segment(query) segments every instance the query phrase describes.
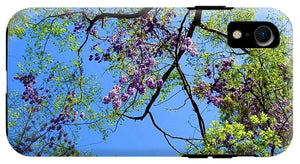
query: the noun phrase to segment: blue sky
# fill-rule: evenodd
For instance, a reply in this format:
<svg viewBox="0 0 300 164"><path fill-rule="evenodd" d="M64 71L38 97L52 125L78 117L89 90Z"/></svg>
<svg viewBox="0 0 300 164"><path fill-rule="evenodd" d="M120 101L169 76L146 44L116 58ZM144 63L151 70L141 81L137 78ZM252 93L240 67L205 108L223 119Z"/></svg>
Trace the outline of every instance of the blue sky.
<svg viewBox="0 0 300 164"><path fill-rule="evenodd" d="M84 127L78 132L81 139L76 147L80 150L84 150L89 149L93 155L115 156L134 155L140 156L148 155L177 156L176 152L170 148L163 136L163 134L154 127L148 115L143 121L137 121L126 119L118 127L117 131L109 136L106 142L102 141L102 136L94 131ZM194 126L198 125L196 118L189 101L185 107L177 111L166 110L165 108L174 108L180 106L184 103L183 97L187 97L182 90L181 92L165 103L158 106L155 105L159 102L156 101L151 109L153 115L157 124L164 130L170 134L175 136L188 137L200 137L199 132L190 126L190 122ZM20 71L17 67L18 62L24 62L20 55L26 54L26 41L14 37L8 43L8 88L19 89L21 93L23 89L21 84L17 81L13 79L13 76ZM111 74L106 74L105 69L109 63L105 62L98 63L96 62L88 62L88 54L84 58L84 70L87 75L96 73L98 77L98 81L103 88L102 97L105 96L114 85L113 81L118 79L113 79ZM45 50L53 54L53 58L60 58L60 60L68 60L68 58L62 56L66 54L70 54L71 59L77 55L75 52L66 51L63 55L59 55L56 49L53 45L49 44ZM215 110L207 111L206 109L203 113L207 127L212 119L216 119L217 113L217 109L211 108ZM170 142L179 150L184 151L185 142L171 139ZM90 46L95 42L89 41L84 48L84 52L89 52ZM189 73L193 73L192 69L185 67L185 63L182 63L184 72ZM131 114L137 116L143 114L143 108L139 111ZM207 106L205 102L204 104L199 106L202 112ZM178 92L182 86L179 86L174 89L174 93ZM94 105L92 105L95 109L98 108ZM182 61L186 60L183 57ZM101 105L106 106L106 105L100 103Z"/></svg>
<svg viewBox="0 0 300 164"><path fill-rule="evenodd" d="M113 133L108 137L106 142L102 141L102 136L94 131L84 127L79 132L82 139L79 142L77 147L82 150L91 149L92 154L108 156L111 155L156 155L168 155L177 155L177 153L171 149L165 140L162 133L157 130L153 125L148 115L143 121L136 121L127 119L120 125L115 133ZM195 133L195 137L200 137L198 132L193 129L187 121L194 117L194 121L191 121L194 126L197 126L197 122L195 122L195 113L193 112L189 100L185 107L177 111L172 111L164 109L165 108L176 107L181 106L185 101L181 98L186 96L182 90L181 92L168 101L158 106L155 105L159 103L156 101L151 109L153 115L157 124L168 133L175 136L192 137ZM16 66L20 58L15 54L24 54L26 42L14 37L14 39L8 42L8 88L19 89L22 94L23 88L20 82L13 79L14 75L20 72ZM102 97L105 96L114 84L111 75L105 75L98 78L103 88ZM90 62L85 59L85 71L95 71L99 75L103 75L105 64L99 64L95 62ZM211 119L216 118L217 110L210 105L213 110L209 111L205 110L203 113L207 126ZM171 139L171 142L178 146L178 150L184 150L185 142ZM132 115L140 116L143 111L141 108L141 111L132 113ZM182 86L175 87L174 93L178 92ZM204 104L199 106L201 110L207 107L205 102ZM112 81L109 83L106 81Z"/></svg>
<svg viewBox="0 0 300 164"><path fill-rule="evenodd" d="M177 153L169 146L164 138L163 134L154 127L148 115L143 121L137 121L126 119L118 127L117 131L109 136L106 142L103 141L101 135L83 126L79 133L81 139L76 146L79 150L85 150L89 149L93 155L108 156L128 156L132 155L137 156L143 156L147 155L156 156L177 156ZM157 124L165 131L174 136L201 138L200 133L193 128L189 125L198 126L195 113L193 111L189 100L185 107L177 111L170 111L163 108L169 107L177 107L182 105L186 96L184 92L182 91L167 102L157 106L158 102L156 101L150 110L154 117ZM22 64L21 55L25 54L26 41L14 37L13 40L8 41L8 68L7 77L8 89L20 89L21 93L23 88L22 88L19 82L13 79L13 76L19 71L16 65L20 60ZM102 97L105 96L114 85L113 81L116 80L110 75L105 74L105 69L108 64L107 62L102 62L99 64L96 62L89 62L88 59L89 54L84 57L84 67L85 73L90 74L96 73L99 76L98 81L103 88ZM201 104L198 100L199 108L202 114L207 129L211 121L217 119L218 110L212 105L207 105L204 100ZM54 45L48 45L47 51L51 52L54 58L57 57L62 59L60 60L67 60L67 58L57 54ZM170 140L178 150L184 151L185 142L171 139ZM185 56L181 60L184 72L187 73L193 73L193 69L185 66ZM84 49L85 52L89 52L90 47L94 42L89 41L86 45ZM64 54L70 54L70 57L76 57L76 52L65 51ZM134 112L130 115L140 116L143 112L142 108L141 111ZM177 86L174 90L173 94L180 90L181 86ZM257 20L262 19L260 14L264 11L260 11ZM93 104L92 107L97 108Z"/></svg>

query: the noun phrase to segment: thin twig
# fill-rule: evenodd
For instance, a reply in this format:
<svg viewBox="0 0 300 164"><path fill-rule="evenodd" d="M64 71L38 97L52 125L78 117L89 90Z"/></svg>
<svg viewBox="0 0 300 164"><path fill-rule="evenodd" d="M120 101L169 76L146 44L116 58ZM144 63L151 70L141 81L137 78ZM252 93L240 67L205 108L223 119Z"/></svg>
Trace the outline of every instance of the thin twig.
<svg viewBox="0 0 300 164"><path fill-rule="evenodd" d="M166 99L163 101L157 104L154 104L154 106L158 106L168 101L174 97L175 96L182 91L184 90L182 89L178 91L171 96L167 99Z"/></svg>
<svg viewBox="0 0 300 164"><path fill-rule="evenodd" d="M187 101L189 98L186 98L183 105L178 106L180 107L173 108L169 108L165 107L165 109L170 110L178 110L185 106Z"/></svg>

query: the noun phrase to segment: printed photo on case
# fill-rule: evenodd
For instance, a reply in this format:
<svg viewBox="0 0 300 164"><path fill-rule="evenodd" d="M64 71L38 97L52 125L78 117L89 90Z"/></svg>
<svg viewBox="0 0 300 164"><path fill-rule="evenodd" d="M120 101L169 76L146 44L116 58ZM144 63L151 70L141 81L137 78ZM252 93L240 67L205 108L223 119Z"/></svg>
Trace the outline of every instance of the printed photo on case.
<svg viewBox="0 0 300 164"><path fill-rule="evenodd" d="M7 27L7 98L6 102L7 118L7 137L12 149L25 156L184 156L195 157L216 156L220 157L245 155L256 156L272 156L282 153L289 145L292 139L293 128L292 91L293 79L292 26L288 18L278 10L267 8L236 8L224 10L216 10L177 8L27 8L16 13L10 20ZM267 21L276 25L280 34L280 44L274 48L231 48L227 43L227 24L240 21Z"/></svg>

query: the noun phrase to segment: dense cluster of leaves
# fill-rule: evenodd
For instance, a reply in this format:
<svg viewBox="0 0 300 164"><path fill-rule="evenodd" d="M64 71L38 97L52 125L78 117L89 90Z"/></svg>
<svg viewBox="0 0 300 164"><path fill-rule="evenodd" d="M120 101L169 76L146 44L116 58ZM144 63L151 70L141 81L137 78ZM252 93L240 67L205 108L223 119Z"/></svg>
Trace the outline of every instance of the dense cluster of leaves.
<svg viewBox="0 0 300 164"><path fill-rule="evenodd" d="M26 39L26 53L17 65L19 69L12 78L22 83L19 87L9 85L8 102L8 139L15 150L22 154L39 156L44 155L54 156L89 155L76 149L76 144L80 138L78 132L82 125L99 132L105 140L116 128L122 119L142 120L149 114L153 124L164 136L170 147L180 154L243 154L265 156L275 155L286 149L292 138L292 67L291 34L288 20L281 14L273 11L276 16L268 19L276 24L281 32L281 44L275 49L232 49L226 45L227 36L226 31L229 21L250 21L255 19L255 9L236 9L228 11L195 11L184 9L162 8L124 8L92 9L40 8L22 10L11 19L8 26L8 38L13 39ZM156 124L150 110L155 101L162 103L175 96L174 90L176 86L181 86L187 97L197 117L201 138L186 138L173 136L162 129ZM114 80L108 88L97 81L98 74L93 75L84 70L88 66L96 63L105 66L105 70ZM199 106L203 102L218 108L220 114L218 119L214 120L207 132ZM169 141L168 137L185 141L187 145L185 153L178 151ZM134 117L129 114L142 109L143 115ZM186 67L194 72L191 79L185 71ZM109 128L115 126L113 131ZM186 102L181 108L186 107Z"/></svg>
<svg viewBox="0 0 300 164"><path fill-rule="evenodd" d="M208 104L211 103L218 108L220 113L219 122L215 122L211 124L212 128L208 130L205 141L202 143L204 153L211 154L241 154L265 156L275 155L283 151L289 144L292 138L292 61L290 40L282 34L281 39L281 43L276 49L252 49L246 54L243 52L226 55L222 53L219 58L215 55L205 56L206 61L203 65L204 76L210 80L201 81L201 77L197 80L197 85L194 86L194 92L200 100L206 99ZM283 25L278 25L283 30L287 29Z"/></svg>

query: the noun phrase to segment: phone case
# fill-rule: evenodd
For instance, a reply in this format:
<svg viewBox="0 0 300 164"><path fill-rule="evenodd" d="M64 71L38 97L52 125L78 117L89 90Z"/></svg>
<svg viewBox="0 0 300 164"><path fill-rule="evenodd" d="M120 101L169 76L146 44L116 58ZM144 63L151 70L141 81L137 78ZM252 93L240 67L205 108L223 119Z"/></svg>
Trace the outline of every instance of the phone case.
<svg viewBox="0 0 300 164"><path fill-rule="evenodd" d="M145 156L224 157L245 155L254 156L274 156L284 151L290 145L293 130L292 91L293 80L292 75L292 26L288 18L278 10L267 8L252 8L197 7L193 8L30 8L24 9L15 14L8 23L7 35L7 137L12 149L25 156ZM267 21L276 25L280 33L280 45L275 48L230 48L227 43L227 25L234 21Z"/></svg>

